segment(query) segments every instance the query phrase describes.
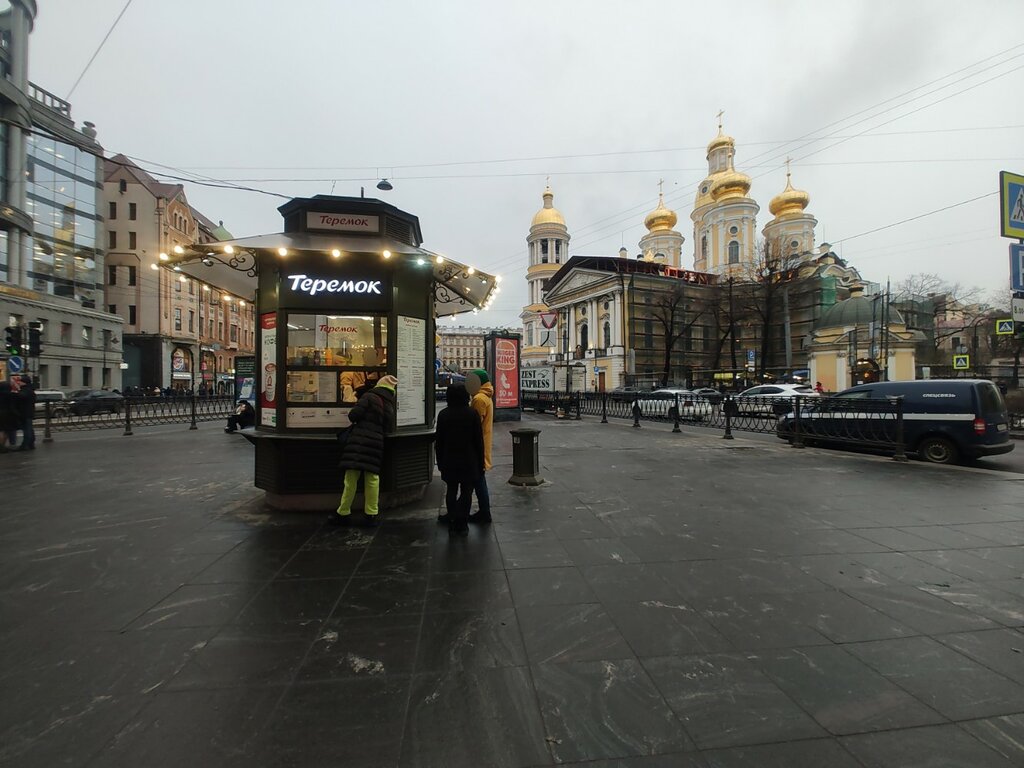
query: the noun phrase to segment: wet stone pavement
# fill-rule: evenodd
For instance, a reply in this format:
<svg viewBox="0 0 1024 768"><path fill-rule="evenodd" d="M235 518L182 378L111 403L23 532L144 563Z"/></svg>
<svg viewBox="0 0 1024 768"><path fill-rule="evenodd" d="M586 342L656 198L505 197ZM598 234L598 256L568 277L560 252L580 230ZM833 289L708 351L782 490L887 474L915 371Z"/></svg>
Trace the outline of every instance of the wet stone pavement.
<svg viewBox="0 0 1024 768"><path fill-rule="evenodd" d="M391 512L377 531L331 529L322 516L268 513L251 482L251 447L213 425L143 429L130 438L108 433L64 435L33 453L0 455L0 764L16 766L506 766L583 765L595 768L1005 767L1024 766L1024 476L925 465L684 432L528 417L540 430L544 487L513 489L508 425L495 428L496 466L490 476L495 524L452 542L434 521L442 494L437 480L422 502Z"/></svg>

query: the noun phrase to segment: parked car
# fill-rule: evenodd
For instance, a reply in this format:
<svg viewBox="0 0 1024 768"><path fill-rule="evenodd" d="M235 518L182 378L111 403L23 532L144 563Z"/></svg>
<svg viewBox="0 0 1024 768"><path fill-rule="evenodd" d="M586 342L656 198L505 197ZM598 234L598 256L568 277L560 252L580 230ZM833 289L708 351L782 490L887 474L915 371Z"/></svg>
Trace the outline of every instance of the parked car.
<svg viewBox="0 0 1024 768"><path fill-rule="evenodd" d="M632 402L640 396L649 393L645 390L641 390L635 387L617 387L612 389L608 392L610 399L614 401L625 402Z"/></svg>
<svg viewBox="0 0 1024 768"><path fill-rule="evenodd" d="M46 408L46 403L51 403L50 409L51 417L56 418L66 415L68 412L67 400L64 392L57 390L36 390L35 394L36 398L35 408L34 412L35 418L45 418Z"/></svg>
<svg viewBox="0 0 1024 768"><path fill-rule="evenodd" d="M117 414L122 412L124 399L120 394L103 390L90 390L84 389L71 392L67 397L67 406L70 413L77 416L88 415L105 412Z"/></svg>
<svg viewBox="0 0 1024 768"><path fill-rule="evenodd" d="M735 396L733 400L736 414L753 415L780 416L791 411L796 397L819 397L812 387L802 384L772 384L754 386Z"/></svg>
<svg viewBox="0 0 1024 768"><path fill-rule="evenodd" d="M720 403L724 396L720 391L711 387L703 387L699 388L694 388L691 392L705 399L712 405L716 405Z"/></svg>
<svg viewBox="0 0 1024 768"><path fill-rule="evenodd" d="M822 401L820 411L816 414L814 405L801 409L801 431L813 440L826 443L841 430L846 433L859 429L865 433L874 432L888 442L895 442L895 418L880 423L877 414L870 413L865 401L901 397L903 401L903 439L906 450L929 462L945 464L1008 453L1015 447L1009 436L1009 417L1005 403L997 386L989 380L962 379L880 382L855 386ZM776 434L783 439L791 439L793 432L793 415L789 414L780 419Z"/></svg>
<svg viewBox="0 0 1024 768"><path fill-rule="evenodd" d="M672 419L676 418L676 404L678 401L678 419L700 421L711 414L712 408L707 399L698 396L690 390L671 388L657 390L640 396L637 401L644 417L662 416Z"/></svg>

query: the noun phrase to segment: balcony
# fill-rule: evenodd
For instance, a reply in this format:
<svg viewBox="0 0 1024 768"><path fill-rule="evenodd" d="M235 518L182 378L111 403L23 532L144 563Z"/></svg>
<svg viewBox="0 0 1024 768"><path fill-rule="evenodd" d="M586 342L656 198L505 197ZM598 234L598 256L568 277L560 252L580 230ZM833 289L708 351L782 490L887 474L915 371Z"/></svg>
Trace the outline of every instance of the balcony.
<svg viewBox="0 0 1024 768"><path fill-rule="evenodd" d="M53 111L70 120L71 118L71 107L70 103L30 82L28 89L28 96L43 106Z"/></svg>

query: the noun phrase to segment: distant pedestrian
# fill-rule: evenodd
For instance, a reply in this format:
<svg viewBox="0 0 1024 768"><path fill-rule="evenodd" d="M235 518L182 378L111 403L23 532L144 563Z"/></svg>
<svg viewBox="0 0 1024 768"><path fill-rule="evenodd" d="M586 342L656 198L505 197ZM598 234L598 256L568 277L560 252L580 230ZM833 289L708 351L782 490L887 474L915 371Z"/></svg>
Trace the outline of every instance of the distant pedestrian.
<svg viewBox="0 0 1024 768"><path fill-rule="evenodd" d="M376 525L378 521L380 474L384 457L384 435L393 431L395 424L398 379L391 375L384 375L374 388L363 394L349 412L348 416L353 426L342 450L340 466L345 471L343 492L335 515L330 519L347 525L351 520L351 511L360 476L364 478L364 516L367 525Z"/></svg>
<svg viewBox="0 0 1024 768"><path fill-rule="evenodd" d="M15 448L19 422L16 407L16 399L10 381L0 381L0 450L5 451Z"/></svg>
<svg viewBox="0 0 1024 768"><path fill-rule="evenodd" d="M485 370L476 368L467 379L467 388L471 391L472 397L471 406L479 416L483 435L485 472L481 474L474 484L474 490L477 497L478 511L469 516L469 522L484 524L491 522L491 508L485 471L492 468L491 456L494 409L493 401L494 389Z"/></svg>
<svg viewBox="0 0 1024 768"><path fill-rule="evenodd" d="M462 383L448 386L446 393L447 407L439 413L436 424L435 447L437 463L446 486L446 513L438 519L449 524L449 534L464 536L468 533L468 522L474 488L479 479L484 476L484 463L485 449L481 422L478 414L470 405L470 394Z"/></svg>
<svg viewBox="0 0 1024 768"><path fill-rule="evenodd" d="M824 394L825 390L821 382L817 381L814 388L815 392L819 394Z"/></svg>
<svg viewBox="0 0 1024 768"><path fill-rule="evenodd" d="M19 450L35 450L35 437L33 423L35 413L36 395L34 387L29 376L21 376L15 398L15 407L22 432L22 443Z"/></svg>
<svg viewBox="0 0 1024 768"><path fill-rule="evenodd" d="M243 429L255 425L255 412L252 406L248 401L243 399L238 401L237 407L235 413L228 417L227 424L224 431L227 433L232 433L239 429Z"/></svg>

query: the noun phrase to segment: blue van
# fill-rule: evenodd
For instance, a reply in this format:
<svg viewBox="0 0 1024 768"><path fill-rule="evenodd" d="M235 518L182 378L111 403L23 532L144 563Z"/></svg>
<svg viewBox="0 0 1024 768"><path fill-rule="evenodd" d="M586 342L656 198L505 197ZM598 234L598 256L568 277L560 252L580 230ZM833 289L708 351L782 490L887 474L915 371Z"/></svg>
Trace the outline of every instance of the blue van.
<svg viewBox="0 0 1024 768"><path fill-rule="evenodd" d="M895 423L891 416L879 418L880 410L872 410L868 401L900 397L903 401L904 439L905 449L926 461L946 464L1008 453L1014 449L1009 434L1007 409L999 390L991 381L972 379L931 379L899 382L877 382L855 386L801 410L801 431L810 441L829 442L830 436L838 442L855 442L858 434L867 438L865 442L895 442ZM780 438L791 439L793 435L793 413L780 418L777 433Z"/></svg>

